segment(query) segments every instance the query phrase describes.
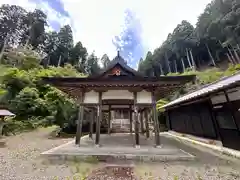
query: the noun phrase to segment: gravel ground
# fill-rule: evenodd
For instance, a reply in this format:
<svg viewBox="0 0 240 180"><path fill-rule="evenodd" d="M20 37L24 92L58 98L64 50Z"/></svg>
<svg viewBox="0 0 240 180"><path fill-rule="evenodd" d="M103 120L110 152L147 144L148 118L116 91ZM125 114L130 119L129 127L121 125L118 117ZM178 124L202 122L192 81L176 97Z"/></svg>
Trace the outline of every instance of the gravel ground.
<svg viewBox="0 0 240 180"><path fill-rule="evenodd" d="M161 140L163 144L170 144L175 146L187 152L196 156L196 161L180 162L157 163L145 164L137 164L135 170L136 174L138 174L143 180L152 178L158 180L202 180L240 180L240 160L229 156L217 153L212 150L196 145L188 145L179 142L173 139L161 136Z"/></svg>
<svg viewBox="0 0 240 180"><path fill-rule="evenodd" d="M42 163L42 159L39 157L42 152L67 142L73 139L63 139L57 138L51 139L49 135L53 128L47 128L45 129L40 129L32 132L24 133L14 136L7 137L0 141L6 141L6 147L0 147L0 180L28 180L53 179L55 176L60 174L64 176L71 174L68 167L62 165L60 166L50 166L46 164Z"/></svg>
<svg viewBox="0 0 240 180"><path fill-rule="evenodd" d="M49 139L49 133L53 130L48 128L49 129L42 129L32 132L24 133L20 135L5 138L4 141L7 143L5 147L0 147L0 180L41 180L74 179L73 176L76 172L87 173L91 174L92 170L101 168L103 164L88 164L84 163L72 164L51 165L43 162L40 156L40 153L67 142L73 139ZM196 149L185 145L174 140L162 137L162 142L171 144L180 148L181 149L197 156L197 161L168 163L135 164L135 174L145 180L149 179L176 180L180 179L185 180L240 180L240 160L232 158L227 156L216 154L212 151L205 149Z"/></svg>

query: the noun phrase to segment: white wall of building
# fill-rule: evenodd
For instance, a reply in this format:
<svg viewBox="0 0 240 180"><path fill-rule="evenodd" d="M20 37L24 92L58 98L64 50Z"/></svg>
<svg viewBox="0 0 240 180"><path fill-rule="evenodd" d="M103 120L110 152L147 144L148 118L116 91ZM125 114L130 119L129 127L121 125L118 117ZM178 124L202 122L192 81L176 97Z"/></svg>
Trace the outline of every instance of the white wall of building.
<svg viewBox="0 0 240 180"><path fill-rule="evenodd" d="M137 93L137 103L144 103L149 104L147 103L151 104L152 102L152 97L151 92L148 92L144 90L142 91Z"/></svg>
<svg viewBox="0 0 240 180"><path fill-rule="evenodd" d="M84 101L82 102L87 103L98 103L99 101L99 94L98 93L94 91L89 91L91 92L86 92L84 97Z"/></svg>
<svg viewBox="0 0 240 180"><path fill-rule="evenodd" d="M103 92L102 97L103 100L108 99L134 99L133 93L128 91L129 90L108 90L107 92Z"/></svg>

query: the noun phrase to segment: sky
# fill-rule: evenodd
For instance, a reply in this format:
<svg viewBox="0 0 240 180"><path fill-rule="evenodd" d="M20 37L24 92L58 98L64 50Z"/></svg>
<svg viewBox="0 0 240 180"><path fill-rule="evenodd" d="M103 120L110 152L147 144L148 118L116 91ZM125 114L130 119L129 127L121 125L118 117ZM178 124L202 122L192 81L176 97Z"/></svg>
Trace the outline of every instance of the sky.
<svg viewBox="0 0 240 180"><path fill-rule="evenodd" d="M143 51L142 54L146 54L149 50L151 51L160 46L167 36L182 20L186 20L195 25L197 21L197 17L202 13L207 4L211 2L211 0L100 0L22 0L0 0L0 4L12 4L19 5L30 11L34 10L36 8L43 10L47 14L49 26L47 30L58 30L62 25L70 24L73 29L75 42L81 41L85 47L87 47L89 53L95 51L95 53L98 57L102 57L103 54L108 54L110 58L114 58L117 54L116 49L112 42L114 36L118 36L124 29L124 13L128 8L135 14L141 25L141 43L143 47ZM135 66L138 59L134 59L130 65Z"/></svg>

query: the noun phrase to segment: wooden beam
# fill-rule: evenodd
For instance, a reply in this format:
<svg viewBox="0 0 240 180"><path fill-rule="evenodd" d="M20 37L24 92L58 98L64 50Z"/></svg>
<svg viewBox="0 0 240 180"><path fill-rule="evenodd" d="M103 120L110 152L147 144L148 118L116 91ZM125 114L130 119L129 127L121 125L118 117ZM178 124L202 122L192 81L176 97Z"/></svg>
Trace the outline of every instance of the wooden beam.
<svg viewBox="0 0 240 180"><path fill-rule="evenodd" d="M80 143L82 134L82 127L83 117L84 111L84 107L83 105L79 105L78 121L77 127L76 136L75 144L78 144L80 147ZM81 104L82 100L83 102L84 97L84 93L82 90L82 94L79 100Z"/></svg>

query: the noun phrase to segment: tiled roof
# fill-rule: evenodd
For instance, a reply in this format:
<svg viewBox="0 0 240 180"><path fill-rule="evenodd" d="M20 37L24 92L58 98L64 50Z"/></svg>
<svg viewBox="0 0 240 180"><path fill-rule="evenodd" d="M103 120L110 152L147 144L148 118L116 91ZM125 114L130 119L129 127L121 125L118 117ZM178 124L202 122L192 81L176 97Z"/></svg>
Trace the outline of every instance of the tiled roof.
<svg viewBox="0 0 240 180"><path fill-rule="evenodd" d="M13 116L16 115L7 110L1 110L0 108L0 116Z"/></svg>
<svg viewBox="0 0 240 180"><path fill-rule="evenodd" d="M174 100L167 104L161 107L161 108L165 108L180 104L181 103L190 100L192 100L201 96L205 96L209 95L209 94L219 90L224 89L239 82L240 82L240 73L234 75L229 77L225 77L217 81L207 85L200 89L191 93L185 95L175 100Z"/></svg>

